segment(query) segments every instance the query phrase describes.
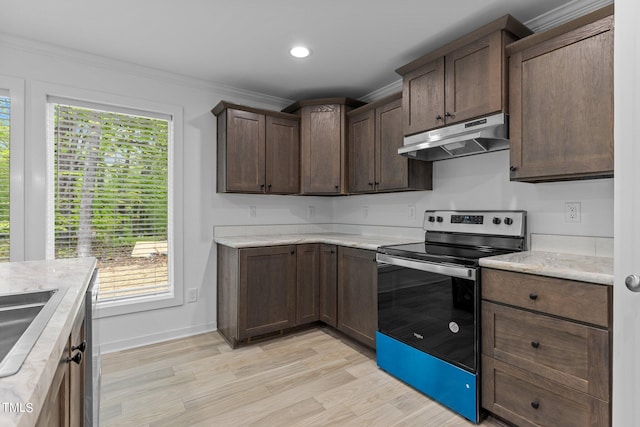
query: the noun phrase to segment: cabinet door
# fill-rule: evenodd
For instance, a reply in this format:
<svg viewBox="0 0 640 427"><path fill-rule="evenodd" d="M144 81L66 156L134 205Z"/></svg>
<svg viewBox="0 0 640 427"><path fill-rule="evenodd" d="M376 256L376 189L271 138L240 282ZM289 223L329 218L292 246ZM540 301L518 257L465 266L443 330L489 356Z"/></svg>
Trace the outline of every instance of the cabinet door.
<svg viewBox="0 0 640 427"><path fill-rule="evenodd" d="M79 363L69 362L69 419L71 427L82 427L84 420L84 399L85 369L86 365L85 354L78 349L74 350L72 349L79 346L84 342L86 346L84 315L85 309L83 304L74 323L71 335L71 350L68 355L72 357L81 352L82 355Z"/></svg>
<svg viewBox="0 0 640 427"><path fill-rule="evenodd" d="M299 121L266 116L266 190L268 193L289 194L294 194L299 192Z"/></svg>
<svg viewBox="0 0 640 427"><path fill-rule="evenodd" d="M613 176L613 17L607 17L514 54L510 58L510 80L509 89L511 118L510 129L511 180L534 181L546 181L573 178Z"/></svg>
<svg viewBox="0 0 640 427"><path fill-rule="evenodd" d="M337 327L337 246L324 244L320 246L319 270L320 274L320 320L333 327Z"/></svg>
<svg viewBox="0 0 640 427"><path fill-rule="evenodd" d="M338 321L338 329L350 336L371 347L375 348L375 333L377 329L377 271L375 259L375 252L366 250L344 247L340 247L338 263L338 304L339 308Z"/></svg>
<svg viewBox="0 0 640 427"><path fill-rule="evenodd" d="M36 423L36 427L64 427L69 426L69 366L66 360L69 353L69 348L68 344L63 352L57 368L51 385L40 412L38 419Z"/></svg>
<svg viewBox="0 0 640 427"><path fill-rule="evenodd" d="M342 189L342 171L344 167L344 120L342 107L339 103L329 105L322 105L306 106L302 108L301 156L303 185L302 186L303 193L314 194L333 194L340 193Z"/></svg>
<svg viewBox="0 0 640 427"><path fill-rule="evenodd" d="M240 249L239 322L239 340L254 336L287 328L294 325L295 317L296 269L296 253L295 246L278 246L272 247Z"/></svg>
<svg viewBox="0 0 640 427"><path fill-rule="evenodd" d="M297 245L297 286L296 309L296 324L299 325L316 321L320 319L319 312L320 307L319 300L319 281L320 277L319 264L319 244Z"/></svg>
<svg viewBox="0 0 640 427"><path fill-rule="evenodd" d="M375 110L376 118L375 143L376 161L376 167L377 175L376 180L377 184L376 188L383 191L408 188L408 159L399 155L397 150L402 147L403 143L402 124L402 99L397 99Z"/></svg>
<svg viewBox="0 0 640 427"><path fill-rule="evenodd" d="M349 192L356 193L373 192L375 188L376 177L375 176L375 151L374 147L375 121L375 113L373 109L353 116L349 117L349 136L348 140L349 152L348 160L349 168L348 181L349 179Z"/></svg>
<svg viewBox="0 0 640 427"><path fill-rule="evenodd" d="M234 192L261 193L265 191L265 115L233 109L227 109L226 159L226 187L225 191Z"/></svg>
<svg viewBox="0 0 640 427"><path fill-rule="evenodd" d="M402 97L403 125L404 135L411 135L444 125L444 73L445 67L444 58L439 58L403 76L403 93Z"/></svg>
<svg viewBox="0 0 640 427"><path fill-rule="evenodd" d="M446 56L445 121L449 124L500 111L503 109L503 94L504 46L502 40L502 31L497 31L472 43L456 50Z"/></svg>

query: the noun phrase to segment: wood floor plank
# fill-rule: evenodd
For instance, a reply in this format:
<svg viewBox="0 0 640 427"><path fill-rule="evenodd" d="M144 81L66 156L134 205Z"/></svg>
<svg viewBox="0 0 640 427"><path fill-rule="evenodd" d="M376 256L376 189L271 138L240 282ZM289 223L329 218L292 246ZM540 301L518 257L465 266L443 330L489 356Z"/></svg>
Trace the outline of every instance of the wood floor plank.
<svg viewBox="0 0 640 427"><path fill-rule="evenodd" d="M263 426L267 427L351 426L439 426L466 427L473 424L376 367L374 352L329 328L314 328L292 334L231 349L217 332L174 340L103 356L103 387L101 418L102 426L171 427L213 426L220 427ZM482 423L483 427L497 427L503 425L490 417Z"/></svg>

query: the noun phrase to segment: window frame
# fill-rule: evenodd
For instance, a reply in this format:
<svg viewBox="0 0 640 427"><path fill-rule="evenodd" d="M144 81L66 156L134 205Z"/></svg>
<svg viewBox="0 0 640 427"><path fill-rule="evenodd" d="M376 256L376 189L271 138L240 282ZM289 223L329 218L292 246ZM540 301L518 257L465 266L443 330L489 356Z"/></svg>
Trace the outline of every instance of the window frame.
<svg viewBox="0 0 640 427"><path fill-rule="evenodd" d="M63 99L70 103L76 102L81 106L94 105L120 112L135 111L162 115L171 117L169 128L168 175L168 227L169 251L169 282L172 290L169 294L138 296L127 299L98 301L96 317L100 318L184 305L183 230L183 111L183 107L111 94L61 86L35 81L32 88L35 104L41 107L34 112L34 119L43 125L38 129L45 146L45 153L31 163L39 163L44 165L46 172L42 184L35 176L32 190L34 194L41 192L45 197L41 222L44 226L45 236L39 239L40 252L45 259L53 259L54 217L54 143L49 137L49 107L50 99L54 101ZM35 241L37 229L28 238L28 243Z"/></svg>
<svg viewBox="0 0 640 427"><path fill-rule="evenodd" d="M0 88L9 93L10 103L10 171L9 179L10 197L9 219L10 223L10 246L9 253L10 261L25 261L25 238L24 234L25 226L25 199L24 194L25 152L25 80L15 77L0 75Z"/></svg>

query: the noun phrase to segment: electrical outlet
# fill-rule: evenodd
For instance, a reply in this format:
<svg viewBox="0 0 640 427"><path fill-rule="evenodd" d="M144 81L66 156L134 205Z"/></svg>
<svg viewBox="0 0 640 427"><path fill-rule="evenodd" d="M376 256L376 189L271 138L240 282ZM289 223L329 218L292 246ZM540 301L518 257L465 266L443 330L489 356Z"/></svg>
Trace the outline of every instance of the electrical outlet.
<svg viewBox="0 0 640 427"><path fill-rule="evenodd" d="M363 206L362 210L362 214L363 218L368 218L369 211L369 207L367 206Z"/></svg>
<svg viewBox="0 0 640 427"><path fill-rule="evenodd" d="M581 222L581 202L565 202L565 222L577 223Z"/></svg>
<svg viewBox="0 0 640 427"><path fill-rule="evenodd" d="M308 206L307 215L308 218L312 218L315 217L315 206Z"/></svg>
<svg viewBox="0 0 640 427"><path fill-rule="evenodd" d="M414 205L408 205L408 218L411 219L415 219L416 217L416 206Z"/></svg>
<svg viewBox="0 0 640 427"><path fill-rule="evenodd" d="M198 288L190 288L188 289L187 302L189 303L193 303L197 302L198 298Z"/></svg>
<svg viewBox="0 0 640 427"><path fill-rule="evenodd" d="M256 211L256 206L249 206L249 217L251 218L255 218L257 214Z"/></svg>

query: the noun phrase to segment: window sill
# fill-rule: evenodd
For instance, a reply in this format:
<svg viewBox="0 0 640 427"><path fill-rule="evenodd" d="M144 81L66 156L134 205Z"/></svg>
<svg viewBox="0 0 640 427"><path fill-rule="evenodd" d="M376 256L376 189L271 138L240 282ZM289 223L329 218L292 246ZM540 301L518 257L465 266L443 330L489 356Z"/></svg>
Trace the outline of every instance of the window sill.
<svg viewBox="0 0 640 427"><path fill-rule="evenodd" d="M160 294L162 295L145 296L109 301L98 301L95 316L97 318L104 318L152 310L179 306L183 304L183 300L182 295L168 294Z"/></svg>

